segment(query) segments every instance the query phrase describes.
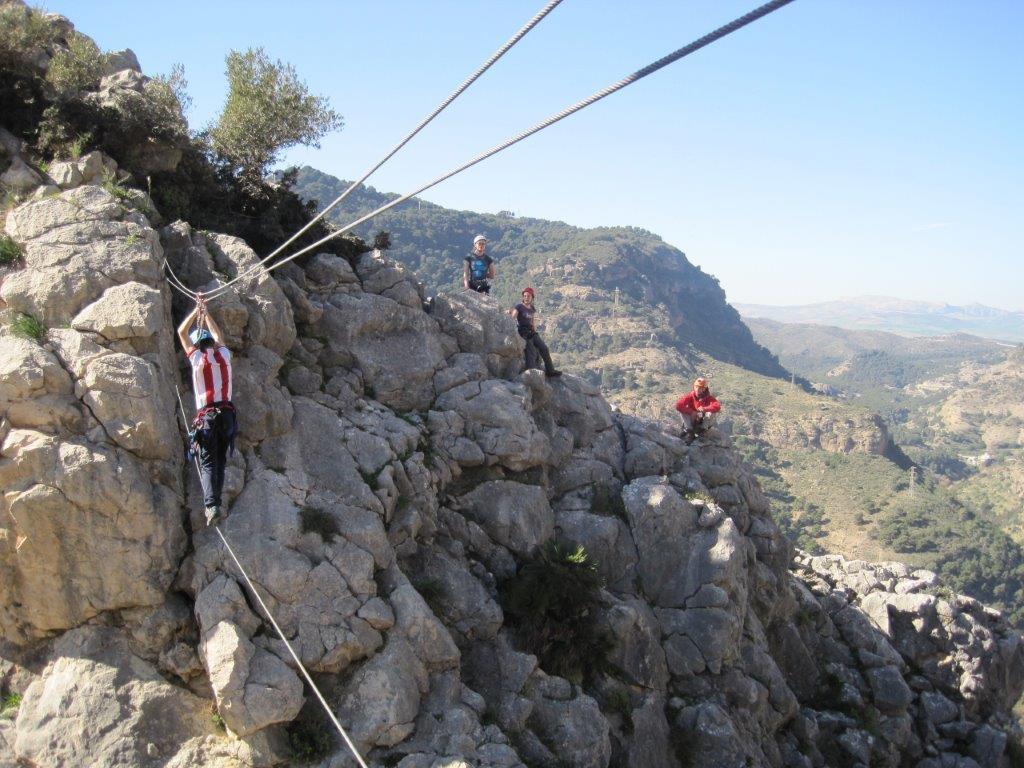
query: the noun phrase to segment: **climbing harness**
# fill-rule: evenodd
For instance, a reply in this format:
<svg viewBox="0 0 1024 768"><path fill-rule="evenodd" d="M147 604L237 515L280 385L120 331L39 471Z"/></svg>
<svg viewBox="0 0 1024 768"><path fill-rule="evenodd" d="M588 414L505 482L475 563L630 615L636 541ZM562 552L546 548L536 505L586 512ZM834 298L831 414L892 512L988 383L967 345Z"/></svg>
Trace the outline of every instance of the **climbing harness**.
<svg viewBox="0 0 1024 768"><path fill-rule="evenodd" d="M551 0L545 6L444 100L404 138L397 144L381 159L348 187L343 193L287 240L248 271L238 276L218 289L226 289L271 260L338 205L353 191L401 149L517 43L556 7L560 4L563 0ZM174 276L178 289L187 295L194 297L198 296ZM165 259L164 264L170 275L175 275Z"/></svg>
<svg viewBox="0 0 1024 768"><path fill-rule="evenodd" d="M337 718L323 695L277 622L218 525L213 527L252 594L283 643L335 727L361 768L368 768L358 750ZM175 386L180 412L187 430L189 425L179 387ZM201 472L198 461L198 457L193 456L197 470Z"/></svg>
<svg viewBox="0 0 1024 768"><path fill-rule="evenodd" d="M320 247L329 241L340 236L386 211L450 178L567 117L734 32L788 4L794 0L773 0L767 3L629 75L494 147L409 193L399 197L266 268L268 272ZM215 298L230 289L232 285L251 274L262 266L262 262L242 273L224 285L219 286L207 294L207 298Z"/></svg>
<svg viewBox="0 0 1024 768"><path fill-rule="evenodd" d="M197 413L188 432L188 457L198 456L198 450L199 446L214 427L215 421L220 414L225 411L230 413L229 425L226 434L222 437L227 443L227 456L233 455L235 443L238 431L234 405L229 402L218 402L201 408Z"/></svg>

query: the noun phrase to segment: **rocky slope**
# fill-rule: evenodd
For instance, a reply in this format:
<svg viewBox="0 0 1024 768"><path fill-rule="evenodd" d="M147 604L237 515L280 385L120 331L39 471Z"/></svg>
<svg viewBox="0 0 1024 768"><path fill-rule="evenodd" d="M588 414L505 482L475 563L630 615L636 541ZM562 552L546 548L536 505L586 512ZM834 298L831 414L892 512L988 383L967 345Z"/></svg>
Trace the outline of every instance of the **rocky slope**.
<svg viewBox="0 0 1024 768"><path fill-rule="evenodd" d="M521 368L522 343L495 301L470 293L439 294L425 310L423 289L401 268L369 252L353 262L328 254L251 280L212 308L234 351L241 438L228 477L229 516L221 528L277 620L371 764L404 768L842 766L1009 766L1010 708L1024 686L1022 639L994 612L968 598L942 593L932 574L833 558L793 559L756 482L720 431L689 447L660 425L615 413L594 386L570 375L554 382ZM91 183L88 166L110 160L87 156L57 185L36 187L6 215L5 228L24 254L0 276L5 323L0 334L0 483L4 489L0 565L2 693L22 696L15 718L0 720L0 766L272 766L317 753L316 764L337 768L354 764L337 742L312 751L301 735L330 733L286 651L253 600L217 534L202 526L195 474L181 458L174 388L187 380L172 335L184 307L160 275L163 258L194 288L210 287L256 261L245 242L174 223L162 227L142 193L119 196ZM603 635L584 674L558 677L512 620L506 596L546 544L554 540L584 545L602 577L593 619ZM43 321L28 335L17 313Z"/></svg>

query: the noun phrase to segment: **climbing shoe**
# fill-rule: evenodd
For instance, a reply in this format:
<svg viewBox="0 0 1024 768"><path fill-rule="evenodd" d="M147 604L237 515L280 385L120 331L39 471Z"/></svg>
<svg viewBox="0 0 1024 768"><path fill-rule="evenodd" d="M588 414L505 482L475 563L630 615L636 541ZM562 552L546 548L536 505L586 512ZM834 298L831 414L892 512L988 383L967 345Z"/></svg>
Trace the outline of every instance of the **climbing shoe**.
<svg viewBox="0 0 1024 768"><path fill-rule="evenodd" d="M695 432L691 430L684 430L681 435L681 437L688 446L693 443L697 436Z"/></svg>
<svg viewBox="0 0 1024 768"><path fill-rule="evenodd" d="M206 507L205 513L207 526L211 526L219 522L221 514L221 510L219 506Z"/></svg>
<svg viewBox="0 0 1024 768"><path fill-rule="evenodd" d="M545 375L550 378L553 378L562 376L562 372L557 370L545 371Z"/></svg>

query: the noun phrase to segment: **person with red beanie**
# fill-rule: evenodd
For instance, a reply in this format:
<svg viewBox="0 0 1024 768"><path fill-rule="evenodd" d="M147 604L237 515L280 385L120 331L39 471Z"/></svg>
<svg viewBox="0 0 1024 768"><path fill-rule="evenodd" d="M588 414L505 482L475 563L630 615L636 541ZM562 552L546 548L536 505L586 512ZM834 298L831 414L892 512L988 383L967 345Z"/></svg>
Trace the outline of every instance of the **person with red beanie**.
<svg viewBox="0 0 1024 768"><path fill-rule="evenodd" d="M522 302L518 304L509 312L516 320L518 333L526 341L525 352L526 369L538 368L538 357L543 360L545 373L549 377L556 377L561 376L561 372L555 369L548 348L536 330L536 309L534 305L535 294L533 287L526 287L522 293Z"/></svg>
<svg viewBox="0 0 1024 768"><path fill-rule="evenodd" d="M681 397L676 403L675 407L678 412L683 423L683 430L682 437L689 443L711 426L715 416L721 409L720 403L710 392L705 377L698 377L694 382L692 391Z"/></svg>

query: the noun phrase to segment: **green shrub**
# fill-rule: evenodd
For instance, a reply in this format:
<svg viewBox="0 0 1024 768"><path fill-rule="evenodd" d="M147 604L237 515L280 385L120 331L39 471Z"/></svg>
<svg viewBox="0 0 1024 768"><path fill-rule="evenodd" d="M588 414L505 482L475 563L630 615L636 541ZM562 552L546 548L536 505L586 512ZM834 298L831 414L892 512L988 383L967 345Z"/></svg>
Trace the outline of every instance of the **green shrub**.
<svg viewBox="0 0 1024 768"><path fill-rule="evenodd" d="M328 512L316 507L304 507L299 510L300 529L302 534L311 533L317 533L325 543L331 541L341 533L337 520Z"/></svg>
<svg viewBox="0 0 1024 768"><path fill-rule="evenodd" d="M16 693L12 693L5 696L0 701L0 718L6 718L13 719L16 715L22 701L22 696Z"/></svg>
<svg viewBox="0 0 1024 768"><path fill-rule="evenodd" d="M0 9L0 69L4 69L6 73L24 74L34 70L36 59L56 42L58 35L57 28L47 20L43 14L31 8L20 8L15 5L8 5Z"/></svg>
<svg viewBox="0 0 1024 768"><path fill-rule="evenodd" d="M504 586L502 601L519 640L528 651L538 656L545 670L577 683L604 670L613 642L597 624L602 581L596 566L582 546L559 543L552 541L536 552Z"/></svg>
<svg viewBox="0 0 1024 768"><path fill-rule="evenodd" d="M122 201L127 201L131 200L132 196L128 189L120 182L113 173L104 173L100 185L104 189L116 198Z"/></svg>
<svg viewBox="0 0 1024 768"><path fill-rule="evenodd" d="M334 740L329 725L323 717L317 715L315 710L301 713L299 717L287 726L286 731L293 758L301 764L306 764L318 762L330 755L334 748Z"/></svg>
<svg viewBox="0 0 1024 768"><path fill-rule="evenodd" d="M60 96L69 96L84 90L92 90L99 86L104 60L103 54L91 39L77 32L73 32L67 42L69 47L58 51L51 61L46 74L46 80L57 92Z"/></svg>
<svg viewBox="0 0 1024 768"><path fill-rule="evenodd" d="M45 329L41 322L33 316L25 314L18 314L10 323L11 331L17 336L23 338L41 341L45 333Z"/></svg>
<svg viewBox="0 0 1024 768"><path fill-rule="evenodd" d="M0 265L4 265L9 264L19 259L22 254L22 250L19 244L5 234L0 234Z"/></svg>

